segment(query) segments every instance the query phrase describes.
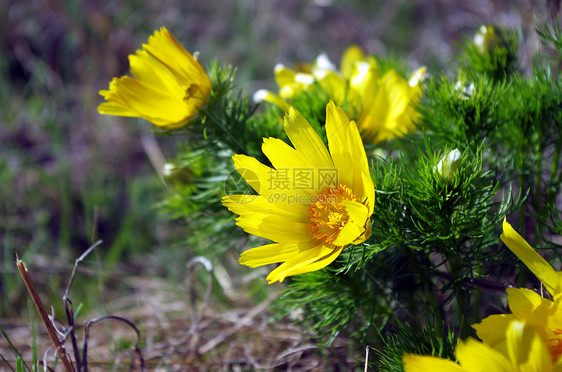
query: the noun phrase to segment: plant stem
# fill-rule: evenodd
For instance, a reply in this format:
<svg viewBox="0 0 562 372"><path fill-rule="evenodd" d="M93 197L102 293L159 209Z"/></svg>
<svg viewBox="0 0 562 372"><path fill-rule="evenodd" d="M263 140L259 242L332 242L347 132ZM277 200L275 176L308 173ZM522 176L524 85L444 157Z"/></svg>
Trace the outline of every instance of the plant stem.
<svg viewBox="0 0 562 372"><path fill-rule="evenodd" d="M36 290L29 274L27 267L23 261L16 257L16 265L32 299L41 318L51 340L61 360L66 372L75 372L72 364L68 358L63 345L60 343L57 332L54 327Z"/></svg>

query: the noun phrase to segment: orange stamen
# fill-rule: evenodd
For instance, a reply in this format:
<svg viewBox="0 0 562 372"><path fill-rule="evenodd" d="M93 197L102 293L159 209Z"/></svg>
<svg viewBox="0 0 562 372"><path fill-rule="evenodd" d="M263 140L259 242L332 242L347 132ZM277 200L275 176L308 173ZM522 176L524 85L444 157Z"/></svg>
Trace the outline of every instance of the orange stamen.
<svg viewBox="0 0 562 372"><path fill-rule="evenodd" d="M309 226L315 240L330 244L338 237L340 231L349 220L349 216L342 202L345 201L356 201L356 198L351 189L341 184L335 188L325 187L323 191L319 193L316 200L308 206L308 213L310 222Z"/></svg>

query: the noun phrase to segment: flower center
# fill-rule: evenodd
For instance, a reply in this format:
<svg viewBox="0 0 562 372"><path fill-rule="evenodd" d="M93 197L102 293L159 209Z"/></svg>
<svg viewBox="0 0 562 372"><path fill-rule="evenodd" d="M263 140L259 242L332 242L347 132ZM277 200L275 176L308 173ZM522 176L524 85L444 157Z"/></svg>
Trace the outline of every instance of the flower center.
<svg viewBox="0 0 562 372"><path fill-rule="evenodd" d="M317 196L316 201L308 205L308 213L310 222L309 227L315 240L321 241L330 244L338 237L340 231L349 220L349 216L342 202L345 201L356 201L356 198L351 189L341 184L334 188L325 187Z"/></svg>
<svg viewBox="0 0 562 372"><path fill-rule="evenodd" d="M562 354L562 340L560 336L562 335L562 330L558 329L553 332L556 337L549 339L549 350L552 358L555 363Z"/></svg>

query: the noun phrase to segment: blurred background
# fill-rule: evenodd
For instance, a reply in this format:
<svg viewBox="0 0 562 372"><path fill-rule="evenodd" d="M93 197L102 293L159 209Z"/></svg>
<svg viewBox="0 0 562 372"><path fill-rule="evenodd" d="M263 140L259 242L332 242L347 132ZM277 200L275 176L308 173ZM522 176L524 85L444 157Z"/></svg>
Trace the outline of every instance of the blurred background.
<svg viewBox="0 0 562 372"><path fill-rule="evenodd" d="M158 205L167 191L149 157L153 152L172 159L182 138L157 136L151 132L151 124L140 120L98 115L96 108L102 100L97 91L107 88L111 79L128 73L128 56L141 46L155 29L165 25L190 52L199 51L203 66L214 60L237 67L237 84L250 95L259 88L276 89L272 71L276 63L292 64L296 61L312 61L323 51L338 65L341 52L352 43L362 46L369 53L403 59L411 69L425 64L430 74L445 70L464 37L470 38L481 24L496 24L521 30L523 41L521 60L524 68L539 45L534 30L536 17L542 20L558 12L556 1L510 0L499 1L403 0L390 1L282 0L230 0L226 1L156 0L1 0L0 5L0 175L0 316L6 329L27 322L26 292L14 266L15 251L32 269L32 275L45 301L53 306L58 314L63 311L60 299L76 258L100 238L104 242L81 265L72 293L73 302L83 304L85 310L103 310L127 296L133 297L141 291L185 296L186 262L191 258L189 248L178 244L178 238L190 232L158 211ZM132 299L123 309L140 312L141 301ZM239 305L253 301L240 290Z"/></svg>

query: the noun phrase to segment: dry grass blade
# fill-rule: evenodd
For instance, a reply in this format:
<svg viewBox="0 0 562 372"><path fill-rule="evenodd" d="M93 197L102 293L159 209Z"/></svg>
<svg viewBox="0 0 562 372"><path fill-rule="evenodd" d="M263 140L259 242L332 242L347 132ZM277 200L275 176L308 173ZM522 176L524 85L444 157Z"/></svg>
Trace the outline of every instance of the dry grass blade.
<svg viewBox="0 0 562 372"><path fill-rule="evenodd" d="M257 316L267 309L272 302L277 298L277 294L275 294L270 296L264 301L255 307L233 327L219 334L210 340L198 349L198 354L204 354L216 348L220 344L224 342L231 336L237 332L243 327L251 324L252 320Z"/></svg>
<svg viewBox="0 0 562 372"><path fill-rule="evenodd" d="M74 352L77 366L81 372L81 365L86 364L86 360L82 361L74 329L74 311L72 301L68 297L69 292L75 277L79 263L84 260L86 256L98 246L103 242L100 240L91 246L76 260L64 294L62 299L64 303L65 307L65 311L69 329L69 334L71 339L72 345Z"/></svg>
<svg viewBox="0 0 562 372"><path fill-rule="evenodd" d="M213 275L213 265L209 260L201 256L197 256L190 260L187 265L189 276L189 295L192 314L192 324L188 333L191 334L195 332L199 324L202 315L209 302L212 291ZM206 289L204 301L199 311L197 311L196 300L195 279L194 270L196 263L202 264L208 273L209 277L209 281Z"/></svg>
<svg viewBox="0 0 562 372"><path fill-rule="evenodd" d="M74 370L73 366L68 357L66 351L61 343L60 343L57 332L49 317L32 281L25 263L16 256L16 265L32 299L50 338L58 354L66 372L73 372Z"/></svg>
<svg viewBox="0 0 562 372"><path fill-rule="evenodd" d="M139 345L141 338L140 332L133 322L125 318L118 316L108 315L88 320L85 324L84 329L83 362L84 360L83 371L88 372L87 357L87 353L89 334L90 327L95 324L101 321L110 319L119 321L124 323L131 327L135 331L137 338L136 343L134 349L135 353L140 361L140 370L145 372L145 366L144 359L140 350ZM131 363L131 370L133 367L133 363Z"/></svg>

